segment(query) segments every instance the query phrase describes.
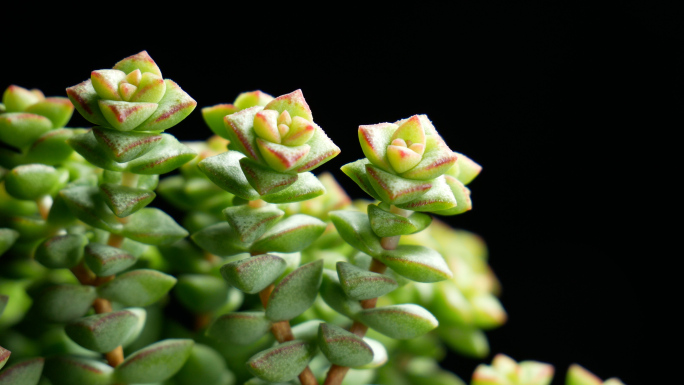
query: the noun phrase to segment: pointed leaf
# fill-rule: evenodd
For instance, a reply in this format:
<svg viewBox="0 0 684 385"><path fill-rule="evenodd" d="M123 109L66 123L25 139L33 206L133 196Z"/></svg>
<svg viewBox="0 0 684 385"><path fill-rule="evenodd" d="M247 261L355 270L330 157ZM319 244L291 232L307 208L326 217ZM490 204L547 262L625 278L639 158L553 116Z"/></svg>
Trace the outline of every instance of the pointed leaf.
<svg viewBox="0 0 684 385"><path fill-rule="evenodd" d="M519 363L520 377L520 382L525 384L534 385L549 385L553 379L554 369L552 365L535 361L523 361Z"/></svg>
<svg viewBox="0 0 684 385"><path fill-rule="evenodd" d="M5 108L5 112L22 112L30 106L41 101L41 97L35 93L25 88L11 84L4 92L2 98L2 102Z"/></svg>
<svg viewBox="0 0 684 385"><path fill-rule="evenodd" d="M483 358L489 355L490 349L486 335L482 330L461 327L440 327L438 330L440 336L447 346L463 355L476 358Z"/></svg>
<svg viewBox="0 0 684 385"><path fill-rule="evenodd" d="M101 127L93 127L93 133L97 141L108 157L114 161L121 163L130 161L139 157L148 152L158 145L162 139L162 136L154 133L126 132L122 132Z"/></svg>
<svg viewBox="0 0 684 385"><path fill-rule="evenodd" d="M432 186L432 182L428 181L412 180L403 178L384 171L377 167L370 165L366 165L367 176L370 183L383 202L397 205L415 200L425 194Z"/></svg>
<svg viewBox="0 0 684 385"><path fill-rule="evenodd" d="M229 284L246 293L253 294L259 292L274 282L285 270L287 265L285 260L274 255L267 254L263 254L228 263L221 267L221 273L224 278Z"/></svg>
<svg viewBox="0 0 684 385"><path fill-rule="evenodd" d="M50 97L36 103L28 107L25 112L43 116L49 119L52 123L52 127L56 128L63 127L68 123L73 113L74 107L68 98L60 97Z"/></svg>
<svg viewBox="0 0 684 385"><path fill-rule="evenodd" d="M391 170L387 157L387 148L391 142L393 133L397 130L398 126L390 123L379 123L381 124L359 126L358 135L362 150L367 159L374 165L379 167L383 170L387 171Z"/></svg>
<svg viewBox="0 0 684 385"><path fill-rule="evenodd" d="M359 369L372 369L377 368L384 365L388 360L388 353L384 345L376 340L365 337L363 339L369 346L372 349L373 357L372 361L358 368Z"/></svg>
<svg viewBox="0 0 684 385"><path fill-rule="evenodd" d="M125 273L106 283L98 287L98 295L103 298L118 302L126 306L148 306L162 298L175 284L177 280L172 276L160 272L155 270L143 269L139 269Z"/></svg>
<svg viewBox="0 0 684 385"><path fill-rule="evenodd" d="M423 246L413 245L400 245L394 250L384 250L380 257L381 261L397 273L414 281L423 282L437 282L454 277L442 256L436 251Z"/></svg>
<svg viewBox="0 0 684 385"><path fill-rule="evenodd" d="M456 285L450 282L446 282L443 284L437 285L434 292L432 300L431 308L436 316L445 324L450 326L467 327L472 326L474 322L474 309L470 302L457 287Z"/></svg>
<svg viewBox="0 0 684 385"><path fill-rule="evenodd" d="M114 369L110 366L102 362L90 358L71 356L53 356L48 359L45 365L44 375L50 379L52 385L72 385L77 384L100 385L110 385L112 374Z"/></svg>
<svg viewBox="0 0 684 385"><path fill-rule="evenodd" d="M272 96L259 90L254 91L239 93L234 102L235 107L240 110L255 106L264 106L274 99Z"/></svg>
<svg viewBox="0 0 684 385"><path fill-rule="evenodd" d="M36 307L44 318L52 322L58 322L62 323L71 321L84 315L90 308L92 303L97 297L97 292L95 288L91 286L79 285L56 285L46 289L37 300Z"/></svg>
<svg viewBox="0 0 684 385"><path fill-rule="evenodd" d="M507 315L499 300L494 296L488 293L481 294L471 299L474 312L475 323L478 327L486 330L501 326L507 320Z"/></svg>
<svg viewBox="0 0 684 385"><path fill-rule="evenodd" d="M0 115L0 141L20 149L24 149L28 147L41 136L52 129L52 124L50 120L42 116L30 113L14 112L12 113L5 113Z"/></svg>
<svg viewBox="0 0 684 385"><path fill-rule="evenodd" d="M378 193L375 190L368 177L366 170L366 165L371 163L366 159L361 159L354 162L345 165L341 167L341 170L348 176L365 192L373 198L378 201L382 201L382 199Z"/></svg>
<svg viewBox="0 0 684 385"><path fill-rule="evenodd" d="M240 110L232 104L218 104L218 105L202 108L201 112L205 122L214 133L222 138L229 139L224 122L224 116L232 114Z"/></svg>
<svg viewBox="0 0 684 385"><path fill-rule="evenodd" d="M450 209L457 206L457 201L452 190L446 181L445 176L441 176L431 181L432 185L429 190L417 198L410 201L397 204L397 207L413 211L432 212Z"/></svg>
<svg viewBox="0 0 684 385"><path fill-rule="evenodd" d="M444 178L452 193L456 202L455 206L449 209L444 210L434 211L434 214L443 215L447 216L460 214L468 211L472 209L472 202L470 196L470 190L461 182L457 179L449 175L445 175Z"/></svg>
<svg viewBox="0 0 684 385"><path fill-rule="evenodd" d="M203 249L213 254L220 256L229 256L248 251L248 246L240 242L238 237L235 233L229 223L221 222L207 227L193 234L191 237L196 244Z"/></svg>
<svg viewBox="0 0 684 385"><path fill-rule="evenodd" d="M301 164L310 150L310 146L306 144L294 147L269 142L260 138L256 139L257 146L263 158L270 168L278 172L287 172L292 170Z"/></svg>
<svg viewBox="0 0 684 385"><path fill-rule="evenodd" d="M273 143L281 143L281 135L278 128L278 124L277 120L279 115L278 111L270 110L260 110L255 116L253 123L253 128L256 135L260 138Z"/></svg>
<svg viewBox="0 0 684 385"><path fill-rule="evenodd" d="M135 70L139 70L144 73L145 72L150 72L159 76L163 76L162 75L159 68L157 65L147 52L145 50L133 55L128 57L116 63L112 68L125 72L123 73L129 74Z"/></svg>
<svg viewBox="0 0 684 385"><path fill-rule="evenodd" d="M274 321L280 321L289 320L297 316L302 313L310 307L316 299L322 278L323 260L318 260L302 266L291 273L287 276L276 286L271 294L266 311L266 317Z"/></svg>
<svg viewBox="0 0 684 385"><path fill-rule="evenodd" d="M603 381L598 377L581 366L577 364L572 364L567 371L567 375L565 381L565 385L603 385Z"/></svg>
<svg viewBox="0 0 684 385"><path fill-rule="evenodd" d="M324 269L322 282L320 292L322 297L326 304L332 308L337 312L346 316L352 319L356 319L357 314L363 309L359 301L347 297L342 287L336 272L326 269Z"/></svg>
<svg viewBox="0 0 684 385"><path fill-rule="evenodd" d="M192 349L191 354L181 369L174 377L175 383L179 385L194 385L198 384L217 385L234 385L234 379L232 373L227 371L225 358L218 352L207 345L195 344ZM229 373L227 382L225 373Z"/></svg>
<svg viewBox="0 0 684 385"><path fill-rule="evenodd" d="M108 124L102 126L110 127L123 132L134 130L140 125L157 110L159 104L141 102L137 103L122 101L105 100L99 99L98 105Z"/></svg>
<svg viewBox="0 0 684 385"><path fill-rule="evenodd" d="M166 90L166 84L161 76L148 72L142 73L141 79L134 94L130 98L130 102L139 102L158 103L164 95Z"/></svg>
<svg viewBox="0 0 684 385"><path fill-rule="evenodd" d="M456 162L457 155L452 151L449 148L440 136L436 133L426 136L426 148L420 163L411 169L401 174L402 177L410 179L421 180L428 180L436 178L448 171Z"/></svg>
<svg viewBox="0 0 684 385"><path fill-rule="evenodd" d="M416 212L407 217L386 211L375 205L368 205L368 215L371 226L375 234L381 237L388 237L400 235L406 235L416 233L421 231L428 227L433 219L428 215Z"/></svg>
<svg viewBox="0 0 684 385"><path fill-rule="evenodd" d="M266 317L264 312L236 312L222 315L211 325L207 331L207 336L213 339L217 339L220 343L224 343L242 345L248 345L254 343L269 332L272 324Z"/></svg>
<svg viewBox="0 0 684 385"><path fill-rule="evenodd" d="M66 141L75 135L80 134L85 132L85 130L79 129L58 129L49 131L39 137L30 147L25 160L26 163L40 163L53 166L62 163L72 154L74 150Z"/></svg>
<svg viewBox="0 0 684 385"><path fill-rule="evenodd" d="M159 106L149 118L135 129L141 131L163 131L176 125L186 118L196 107L197 102L178 86L176 83L169 79L165 79L166 89L165 94L158 104Z"/></svg>
<svg viewBox="0 0 684 385"><path fill-rule="evenodd" d="M137 258L123 250L115 247L96 243L90 243L85 248L85 252L84 259L89 268L98 276L108 276L113 275L125 270L136 262Z"/></svg>
<svg viewBox="0 0 684 385"><path fill-rule="evenodd" d="M223 212L227 221L235 232L241 242L247 243L251 243L255 240L263 235L265 231L284 216L285 212L279 209L274 205L268 205L258 208L253 208L248 205L242 205L226 208Z"/></svg>
<svg viewBox="0 0 684 385"><path fill-rule="evenodd" d="M332 142L332 141L319 126L314 124L315 128L315 131L312 138L307 143L311 148L308 153L296 168L296 172L301 173L311 171L316 168L327 162L338 155L341 151L339 147Z"/></svg>
<svg viewBox="0 0 684 385"><path fill-rule="evenodd" d="M336 266L341 285L346 295L351 299L360 300L375 298L379 297L390 292L398 287L397 282L391 278L385 275L376 273L359 268L347 262L338 262Z"/></svg>
<svg viewBox="0 0 684 385"><path fill-rule="evenodd" d="M20 235L16 230L5 228L0 228L0 257L14 244L14 242L18 239Z"/></svg>
<svg viewBox="0 0 684 385"><path fill-rule="evenodd" d="M263 162L259 151L256 146L256 142L257 136L253 128L254 119L257 113L264 108L258 106L245 109L224 117L224 121L230 142L229 148L240 152L246 156L258 162Z"/></svg>
<svg viewBox="0 0 684 385"><path fill-rule="evenodd" d="M420 306L412 304L403 304L362 310L358 318L365 324L377 331L389 337L397 339L410 339L424 334L432 330L438 326L438 320L429 312Z"/></svg>
<svg viewBox="0 0 684 385"><path fill-rule="evenodd" d="M103 169L113 171L123 171L127 164L121 164L116 162L107 156L107 150L103 149L97 140L92 130L79 135L76 135L68 139L67 142L72 148L89 162L94 165Z"/></svg>
<svg viewBox="0 0 684 385"><path fill-rule="evenodd" d="M88 121L96 125L108 125L107 121L100 110L98 102L100 98L94 88L90 79L66 89L67 95L77 111Z"/></svg>
<svg viewBox="0 0 684 385"><path fill-rule="evenodd" d="M122 99L119 93L119 84L126 79L126 74L122 71L114 69L106 69L102 70L96 70L91 72L91 77L90 79L93 87L101 99L116 101L121 101Z"/></svg>
<svg viewBox="0 0 684 385"><path fill-rule="evenodd" d="M247 367L250 372L263 380L273 382L285 382L293 379L301 373L306 367L312 358L315 351L313 344L307 342L294 340L296 341L286 342L256 354L247 361Z"/></svg>
<svg viewBox="0 0 684 385"><path fill-rule="evenodd" d="M94 227L110 232L119 233L123 227L117 218L105 204L97 187L81 186L76 186L68 189L61 190L60 194L71 211L78 219Z"/></svg>
<svg viewBox="0 0 684 385"><path fill-rule="evenodd" d="M187 236L188 232L176 223L174 219L162 211L156 208L144 208L130 216L129 221L123 227L122 234L126 237L145 244L160 245L164 245L173 243Z"/></svg>
<svg viewBox="0 0 684 385"><path fill-rule="evenodd" d="M228 302L229 285L221 278L208 275L194 274L183 274L178 277L178 282L174 289L175 294L179 301L188 309L194 313L207 313L215 311Z"/></svg>
<svg viewBox="0 0 684 385"><path fill-rule="evenodd" d="M299 116L309 121L313 121L313 117L310 108L305 100L301 90L299 89L287 94L277 97L264 106L264 110L276 110L279 114L287 110L291 117Z"/></svg>
<svg viewBox="0 0 684 385"><path fill-rule="evenodd" d="M44 358L38 357L39 358L34 358L23 361L10 366L3 370L0 374L0 385L37 385L40 379L44 364Z"/></svg>
<svg viewBox="0 0 684 385"><path fill-rule="evenodd" d="M285 189L278 192L265 195L261 197L264 201L271 203L276 203L280 204L285 203L291 203L309 200L322 195L326 192L325 188L319 180L311 173L308 172L304 173L298 174L298 179L292 184Z"/></svg>
<svg viewBox="0 0 684 385"><path fill-rule="evenodd" d="M455 152L457 159L456 164L448 171L454 170L454 168L458 170L455 175L451 175L455 177L464 185L468 185L473 179L478 176L482 169L482 166L478 164L468 157L463 154Z"/></svg>
<svg viewBox="0 0 684 385"><path fill-rule="evenodd" d="M69 268L76 266L81 260L83 256L83 249L88 244L88 240L84 235L76 234L67 234L50 238L39 245L35 252L35 260L47 267L52 269Z"/></svg>
<svg viewBox="0 0 684 385"><path fill-rule="evenodd" d="M128 356L125 361L116 367L114 376L119 381L127 383L151 383L164 381L177 373L181 368L190 355L194 342L192 339L166 339L148 346Z"/></svg>
<svg viewBox="0 0 684 385"><path fill-rule="evenodd" d="M66 334L75 342L86 349L102 353L109 352L122 344L134 330L138 322L137 316L133 313L126 310L93 315L76 320L66 325L65 330Z"/></svg>
<svg viewBox="0 0 684 385"><path fill-rule="evenodd" d="M379 256L383 249L380 243L380 239L372 230L367 214L361 212L347 211L334 211L330 213L330 218L335 226L341 237L350 245L363 253L373 256Z"/></svg>
<svg viewBox="0 0 684 385"><path fill-rule="evenodd" d="M287 188L297 181L299 175L295 174L289 174L275 171L265 166L261 165L246 157L242 157L239 161L242 170L248 182L260 195L273 194L283 190Z"/></svg>
<svg viewBox="0 0 684 385"><path fill-rule="evenodd" d="M279 222L264 233L249 249L252 254L258 253L277 252L291 253L303 250L316 240L325 231L326 223L316 218L307 215L299 214L295 214Z"/></svg>
<svg viewBox="0 0 684 385"><path fill-rule="evenodd" d="M25 200L35 200L45 195L50 194L68 181L68 172L63 169L56 169L53 167L40 164L29 164L16 167L5 175L5 190L14 198Z"/></svg>
<svg viewBox="0 0 684 385"><path fill-rule="evenodd" d="M318 339L318 346L329 361L335 365L351 367L357 367L365 365L369 363L373 360L373 352L370 346L360 337L337 326L325 323L321 323L319 328Z"/></svg>
<svg viewBox="0 0 684 385"><path fill-rule="evenodd" d="M11 352L1 346L0 347L0 369L2 369L8 360L11 354Z"/></svg>
<svg viewBox="0 0 684 385"><path fill-rule="evenodd" d="M174 137L168 134L162 134L162 139L157 146L145 154L129 162L128 161L127 171L138 174L163 174L171 171L183 165L196 157L197 153L191 148L181 143Z"/></svg>
<svg viewBox="0 0 684 385"><path fill-rule="evenodd" d="M104 183L99 186L104 201L114 214L121 218L126 217L134 213L147 206L157 196L154 192L149 190L113 184L108 183Z"/></svg>
<svg viewBox="0 0 684 385"><path fill-rule="evenodd" d="M250 185L242 170L240 163L240 159L246 156L236 151L228 151L218 155L207 158L198 163L199 169L213 182L221 188L236 195L246 200L254 200L260 197L259 193Z"/></svg>

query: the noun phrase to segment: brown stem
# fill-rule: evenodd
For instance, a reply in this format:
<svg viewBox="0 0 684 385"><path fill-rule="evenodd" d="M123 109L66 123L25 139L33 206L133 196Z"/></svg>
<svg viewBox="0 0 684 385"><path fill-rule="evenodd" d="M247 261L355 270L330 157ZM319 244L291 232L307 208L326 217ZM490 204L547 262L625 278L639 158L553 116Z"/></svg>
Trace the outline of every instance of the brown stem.
<svg viewBox="0 0 684 385"><path fill-rule="evenodd" d="M110 233L107 243L107 245L114 247L119 248L121 247L125 239L126 238L118 234Z"/></svg>
<svg viewBox="0 0 684 385"><path fill-rule="evenodd" d="M202 330L203 329L208 326L211 322L211 313L200 313L195 316L195 322L194 327L196 331Z"/></svg>
<svg viewBox="0 0 684 385"><path fill-rule="evenodd" d="M350 368L349 367L341 366L333 364L329 370L325 380L324 385L336 385L341 384L345 376Z"/></svg>
<svg viewBox="0 0 684 385"><path fill-rule="evenodd" d="M106 353L105 356L109 365L113 367L116 367L124 361L123 350L121 346L118 347L109 352ZM112 307L111 302L105 299L101 298L97 298L93 303L93 307L98 315L99 314L108 313L112 311Z"/></svg>
<svg viewBox="0 0 684 385"><path fill-rule="evenodd" d="M84 261L81 261L78 265L71 268L70 270L82 285L91 285L97 278L93 272L85 266Z"/></svg>

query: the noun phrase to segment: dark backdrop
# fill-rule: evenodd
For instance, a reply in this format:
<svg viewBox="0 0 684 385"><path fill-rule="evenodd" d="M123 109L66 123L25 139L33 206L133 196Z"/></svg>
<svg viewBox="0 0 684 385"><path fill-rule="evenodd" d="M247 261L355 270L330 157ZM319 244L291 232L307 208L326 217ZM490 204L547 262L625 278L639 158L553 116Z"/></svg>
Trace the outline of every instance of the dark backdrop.
<svg viewBox="0 0 684 385"><path fill-rule="evenodd" d="M560 384L569 363L578 362L602 377L619 376L628 384L647 384L647 359L654 351L646 347L658 333L649 320L657 314L646 295L657 280L654 264L658 264L643 216L653 199L652 171L659 167L646 150L658 132L658 118L680 102L681 74L681 35L673 30L677 19L652 6L625 1L615 8L483 4L451 9L407 9L404 13L367 16L361 8L321 12L317 17L295 17L293 8L285 10L274 20L257 17L260 11L205 10L203 17L185 20L181 11L148 31L145 25L106 25L85 17L73 22L15 20L6 27L0 58L0 88L13 84L41 88L48 95L64 95L64 88L87 79L90 70L111 67L117 60L146 49L160 66L165 77L173 79L198 101L200 107L232 101L239 92L260 89L276 96L301 88L319 124L344 151L324 167L333 172L353 197L364 196L339 170L339 166L362 157L356 134L357 125L396 120L425 112L453 149L466 154L484 166L484 171L471 185L474 211L446 219L451 225L481 234L489 244L491 265L504 286L502 301L509 314L509 323L489 335L493 353L504 352L517 360L534 359L555 364L558 375L554 384ZM184 140L202 140L210 135L198 110L170 132ZM478 361L449 355L444 365L467 379ZM40 39L20 34L28 22L42 34ZM70 126L88 125L76 114ZM248 28L241 17L256 23Z"/></svg>

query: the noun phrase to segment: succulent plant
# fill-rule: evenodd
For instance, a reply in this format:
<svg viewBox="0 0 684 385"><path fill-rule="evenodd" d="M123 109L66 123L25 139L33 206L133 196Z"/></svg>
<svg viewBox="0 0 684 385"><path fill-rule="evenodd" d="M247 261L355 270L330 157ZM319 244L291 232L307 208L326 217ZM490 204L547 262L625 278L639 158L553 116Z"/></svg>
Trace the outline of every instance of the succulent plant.
<svg viewBox="0 0 684 385"><path fill-rule="evenodd" d="M554 369L552 365L547 364L535 361L525 361L518 363L506 355L498 354L493 359L491 365L482 364L478 366L473 374L471 385L547 385L551 383L554 373Z"/></svg>
<svg viewBox="0 0 684 385"><path fill-rule="evenodd" d="M581 366L577 364L573 364L568 369L565 381L565 385L625 385L622 381L617 378L611 378L604 381L601 380L596 376Z"/></svg>

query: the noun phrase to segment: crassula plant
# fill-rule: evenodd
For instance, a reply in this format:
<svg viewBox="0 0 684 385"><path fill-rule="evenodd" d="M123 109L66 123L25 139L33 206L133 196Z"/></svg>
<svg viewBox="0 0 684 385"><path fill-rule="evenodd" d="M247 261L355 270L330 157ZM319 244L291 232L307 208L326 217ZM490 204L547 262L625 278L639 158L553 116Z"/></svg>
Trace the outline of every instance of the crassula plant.
<svg viewBox="0 0 684 385"><path fill-rule="evenodd" d="M144 51L117 62L111 69L95 69L83 83L66 88L66 96L45 98L40 91L9 85L0 105L0 385L243 384L466 384L461 378L439 366L448 349L481 360L491 354L485 331L504 325L508 316L498 297L501 287L487 261L487 247L479 236L449 227L438 217L462 214L473 208L468 185L483 169L468 157L452 150L426 115L414 115L396 122L336 128L357 135L365 158L340 166L334 164L341 151L318 124L301 90L275 97L261 91L240 92L233 103L202 107L201 114L213 136L206 141L180 142L169 132L193 111L198 103L173 81L165 78L155 61ZM471 378L470 385L549 385L555 372L551 365L533 361L517 362L499 353L490 365L480 364ZM619 379L602 380L575 364L567 372L566 385L619 385ZM335 178L351 178L371 200L352 200ZM74 109L93 125L86 128L66 128ZM168 214L155 204L174 208Z"/></svg>

